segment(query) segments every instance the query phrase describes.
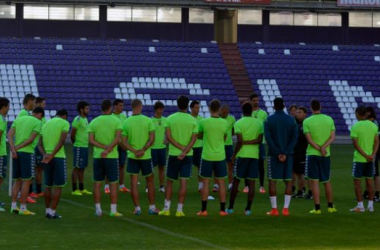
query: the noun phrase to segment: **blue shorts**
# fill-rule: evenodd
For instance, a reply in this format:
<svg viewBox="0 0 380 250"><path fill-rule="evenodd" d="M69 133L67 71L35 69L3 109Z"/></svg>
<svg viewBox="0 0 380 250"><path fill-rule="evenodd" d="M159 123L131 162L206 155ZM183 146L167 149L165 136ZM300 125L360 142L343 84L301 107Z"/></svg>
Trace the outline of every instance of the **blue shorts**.
<svg viewBox="0 0 380 250"><path fill-rule="evenodd" d="M88 148L82 147L73 147L73 166L74 168L85 169L88 165Z"/></svg>
<svg viewBox="0 0 380 250"><path fill-rule="evenodd" d="M226 159L227 163L230 163L232 159L233 151L234 150L232 145L226 145L225 148Z"/></svg>
<svg viewBox="0 0 380 250"><path fill-rule="evenodd" d="M183 179L190 179L192 174L192 164L193 160L192 156L186 156L183 160L179 160L176 156L169 156L168 159L166 173L167 178L171 180L178 180L178 178Z"/></svg>
<svg viewBox="0 0 380 250"><path fill-rule="evenodd" d="M107 177L110 183L113 183L119 181L119 172L118 159L102 158L94 158L93 161L93 180L96 182L100 182L104 181L106 177Z"/></svg>
<svg viewBox="0 0 380 250"><path fill-rule="evenodd" d="M202 147L197 147L199 148L193 148L193 154L192 161L193 166L194 166L199 168L201 163L201 157L203 149Z"/></svg>
<svg viewBox="0 0 380 250"><path fill-rule="evenodd" d="M122 149L119 145L118 147L118 152L119 156L118 160L119 164L120 167L124 167L126 163L127 157L127 151Z"/></svg>
<svg viewBox="0 0 380 250"><path fill-rule="evenodd" d="M127 171L128 174L134 175L138 175L140 172L141 170L142 175L145 177L149 176L153 174L153 168L152 161L151 159L141 160L134 159L128 158Z"/></svg>
<svg viewBox="0 0 380 250"><path fill-rule="evenodd" d="M209 161L202 159L200 168L199 172L199 176L202 178L211 179L214 172L214 177L217 179L223 179L227 177L227 171L226 160L218 161Z"/></svg>
<svg viewBox="0 0 380 250"><path fill-rule="evenodd" d="M35 166L37 167L41 167L43 166L42 162L43 158L43 156L37 146L34 151L35 151Z"/></svg>
<svg viewBox="0 0 380 250"><path fill-rule="evenodd" d="M63 187L67 184L66 179L67 174L66 167L66 159L64 158L54 158L47 164L43 164L44 170L45 186L49 188L54 187Z"/></svg>
<svg viewBox="0 0 380 250"><path fill-rule="evenodd" d="M26 180L30 180L34 178L35 174L34 170L35 168L35 155L31 153L19 152L17 152L17 154L18 158L16 159L13 158L13 171L12 178L15 180L21 180L19 179Z"/></svg>
<svg viewBox="0 0 380 250"><path fill-rule="evenodd" d="M7 156L0 156L0 179L4 179L6 178L7 168Z"/></svg>
<svg viewBox="0 0 380 250"><path fill-rule="evenodd" d="M330 157L326 157L318 156L311 155L306 157L305 172L305 178L309 180L317 181L322 182L329 182L330 180L331 173L330 168Z"/></svg>
<svg viewBox="0 0 380 250"><path fill-rule="evenodd" d="M166 148L162 148L164 149L151 149L152 163L154 167L159 166L165 166L166 164Z"/></svg>
<svg viewBox="0 0 380 250"><path fill-rule="evenodd" d="M268 178L269 180L278 181L289 181L292 179L293 161L293 156L287 156L287 158L285 162L280 162L276 156L269 156L268 159Z"/></svg>
<svg viewBox="0 0 380 250"><path fill-rule="evenodd" d="M265 160L266 158L266 149L264 144L260 144L259 147L259 160Z"/></svg>
<svg viewBox="0 0 380 250"><path fill-rule="evenodd" d="M237 158L234 165L234 170L233 174L234 178L241 180L247 179L252 180L257 180L259 177L259 161L258 159L250 158Z"/></svg>
<svg viewBox="0 0 380 250"><path fill-rule="evenodd" d="M364 163L358 162L353 162L352 177L355 179L363 179L361 178L371 179L374 177L375 173L375 163L373 162L368 162Z"/></svg>

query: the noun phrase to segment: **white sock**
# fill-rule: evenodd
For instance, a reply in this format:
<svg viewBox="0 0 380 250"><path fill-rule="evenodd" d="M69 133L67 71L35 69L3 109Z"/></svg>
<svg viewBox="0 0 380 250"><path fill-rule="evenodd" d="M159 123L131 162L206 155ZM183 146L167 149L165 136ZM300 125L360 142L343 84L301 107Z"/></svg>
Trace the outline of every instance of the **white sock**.
<svg viewBox="0 0 380 250"><path fill-rule="evenodd" d="M218 189L219 188L218 184L214 184L214 188Z"/></svg>
<svg viewBox="0 0 380 250"><path fill-rule="evenodd" d="M16 209L17 207L17 202L12 202L11 209Z"/></svg>
<svg viewBox="0 0 380 250"><path fill-rule="evenodd" d="M178 212L182 212L183 210L183 204L179 203L178 202L178 206L177 210Z"/></svg>
<svg viewBox="0 0 380 250"><path fill-rule="evenodd" d="M51 214L53 217L56 213L56 210L51 209L50 212L51 210Z"/></svg>
<svg viewBox="0 0 380 250"><path fill-rule="evenodd" d="M24 211L28 210L26 208L26 204L20 204L20 210L24 212Z"/></svg>
<svg viewBox="0 0 380 250"><path fill-rule="evenodd" d="M45 214L51 214L51 209L49 208L45 208L45 212L46 210Z"/></svg>
<svg viewBox="0 0 380 250"><path fill-rule="evenodd" d="M105 184L104 189L108 189L107 188L109 189L109 184Z"/></svg>
<svg viewBox="0 0 380 250"><path fill-rule="evenodd" d="M101 204L100 203L96 203L95 206L96 212L97 214L101 214L102 213Z"/></svg>
<svg viewBox="0 0 380 250"><path fill-rule="evenodd" d="M290 203L291 199L291 195L285 195L284 206L284 208L289 208Z"/></svg>
<svg viewBox="0 0 380 250"><path fill-rule="evenodd" d="M270 199L271 204L272 208L273 209L277 209L277 197L275 196L271 196Z"/></svg>
<svg viewBox="0 0 380 250"><path fill-rule="evenodd" d="M119 185L119 189L124 188L126 186L123 184L121 185Z"/></svg>
<svg viewBox="0 0 380 250"><path fill-rule="evenodd" d="M368 207L373 207L373 200L369 200L368 205Z"/></svg>
<svg viewBox="0 0 380 250"><path fill-rule="evenodd" d="M228 185L229 189L232 189L232 183L231 183Z"/></svg>
<svg viewBox="0 0 380 250"><path fill-rule="evenodd" d="M165 199L165 203L164 208L165 211L169 211L170 209L171 202L169 199L169 201Z"/></svg>
<svg viewBox="0 0 380 250"><path fill-rule="evenodd" d="M364 201L360 201L359 203L358 201L358 207L363 208L364 207L363 202Z"/></svg>
<svg viewBox="0 0 380 250"><path fill-rule="evenodd" d="M141 207L139 206L135 206L135 210L137 211L141 211Z"/></svg>
<svg viewBox="0 0 380 250"><path fill-rule="evenodd" d="M203 188L203 182L198 182L198 190Z"/></svg>
<svg viewBox="0 0 380 250"><path fill-rule="evenodd" d="M111 204L111 213L116 213L117 211L117 204Z"/></svg>
<svg viewBox="0 0 380 250"><path fill-rule="evenodd" d="M149 205L149 209L151 210L155 210L156 208L155 204L151 205Z"/></svg>

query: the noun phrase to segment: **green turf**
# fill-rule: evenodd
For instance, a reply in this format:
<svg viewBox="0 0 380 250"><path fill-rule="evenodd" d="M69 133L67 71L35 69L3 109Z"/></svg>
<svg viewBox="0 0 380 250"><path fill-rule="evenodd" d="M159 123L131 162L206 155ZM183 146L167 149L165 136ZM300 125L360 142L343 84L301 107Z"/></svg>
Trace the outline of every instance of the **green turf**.
<svg viewBox="0 0 380 250"><path fill-rule="evenodd" d="M29 209L37 213L35 217L24 217L7 213L0 213L0 249L154 249L204 249L208 248L261 249L267 248L280 249L379 249L380 242L378 235L380 212L357 214L349 213L349 209L356 205L351 176L352 146L334 146L332 152L332 181L335 203L339 213L328 214L326 210L327 205L323 195L322 200L322 215L309 215L309 210L313 209L313 202L302 199L293 199L290 208L291 217L268 217L264 214L270 209L269 196L257 193L254 201L252 214L249 218L243 214L247 195L239 193L235 208L236 214L222 218L218 216L219 200L209 202L209 217L201 218L195 216L200 207L200 198L197 190L197 182L195 178L190 181L188 194L184 209L187 217L181 218L174 217L177 200L177 195L172 196L172 217L151 216L147 214L148 208L144 182L141 178L140 197L143 215L139 217L132 216L133 207L130 194L119 194L118 210L125 215L122 220L104 215L100 218L94 216L93 201L91 196L81 197L71 196L71 180L64 189L58 212L63 216L62 220L48 220L44 218L44 204L41 198L37 204L28 205ZM0 200L7 202L6 208L9 212L10 198L6 194L7 182L2 185ZM102 201L103 212L109 211L109 198L103 194ZM86 188L92 189L91 175L92 171L89 167L86 176ZM162 209L164 197L162 193L157 193L156 200L158 207ZM71 175L71 153L68 157L68 175ZM281 209L283 202L283 195L280 194L278 204ZM278 186L282 193L284 185L280 182ZM71 148L67 147L67 152L71 152Z"/></svg>

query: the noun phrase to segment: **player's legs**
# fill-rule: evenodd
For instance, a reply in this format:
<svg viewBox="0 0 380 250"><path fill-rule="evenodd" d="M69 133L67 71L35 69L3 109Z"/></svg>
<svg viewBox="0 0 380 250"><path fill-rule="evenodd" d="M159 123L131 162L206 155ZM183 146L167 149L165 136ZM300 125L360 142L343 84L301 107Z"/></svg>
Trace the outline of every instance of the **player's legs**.
<svg viewBox="0 0 380 250"><path fill-rule="evenodd" d="M249 190L247 197L247 204L245 209L246 213L251 210L251 205L252 205L255 193L255 180L250 180L249 178L248 182L248 186Z"/></svg>
<svg viewBox="0 0 380 250"><path fill-rule="evenodd" d="M160 188L164 186L165 173L164 169L165 167L163 164L162 166L158 166L159 182Z"/></svg>
<svg viewBox="0 0 380 250"><path fill-rule="evenodd" d="M233 162L229 162L227 163L228 167L228 174L229 186L229 190L231 190L233 183L233 172L234 164Z"/></svg>
<svg viewBox="0 0 380 250"><path fill-rule="evenodd" d="M333 203L333 196L331 182L326 182L325 184L324 182L325 192L326 198L328 203Z"/></svg>
<svg viewBox="0 0 380 250"><path fill-rule="evenodd" d="M77 189L78 191L77 183L79 175L78 174L79 170L78 172L79 169L75 167L74 166L71 177L72 183L72 189L73 195L76 191Z"/></svg>
<svg viewBox="0 0 380 250"><path fill-rule="evenodd" d="M310 184L313 195L313 199L316 206L319 205L320 205L320 201L319 186L319 181L317 180L310 180ZM318 210L317 208L316 210Z"/></svg>
<svg viewBox="0 0 380 250"><path fill-rule="evenodd" d="M22 185L22 180L20 179L16 180L15 181L12 188L12 204L13 202L16 203L17 201L17 197Z"/></svg>
<svg viewBox="0 0 380 250"><path fill-rule="evenodd" d="M209 194L209 183L210 179L204 178L202 178L203 187L202 188L201 193L202 209L201 211L206 211L207 209L207 202Z"/></svg>
<svg viewBox="0 0 380 250"><path fill-rule="evenodd" d="M130 175L131 185L131 192L132 200L133 202L135 207L139 207L138 187L138 175L134 174L132 174Z"/></svg>
<svg viewBox="0 0 380 250"><path fill-rule="evenodd" d="M62 188L60 187L54 187L56 188L52 189L51 199L51 203L50 208L55 211L57 209L58 205L61 195Z"/></svg>
<svg viewBox="0 0 380 250"><path fill-rule="evenodd" d="M154 205L155 203L155 197L154 180L154 175L152 174L148 176L147 175L146 180L148 188L148 195L149 205Z"/></svg>
<svg viewBox="0 0 380 250"><path fill-rule="evenodd" d="M368 191L369 202L368 207L373 207L374 195L375 191L374 193L374 184L373 179L367 178L366 177L366 181L368 188L369 186Z"/></svg>
<svg viewBox="0 0 380 250"><path fill-rule="evenodd" d="M101 200L101 193L100 189L102 184L101 182L94 182L93 188L93 192L94 202L96 204L100 204Z"/></svg>
<svg viewBox="0 0 380 250"><path fill-rule="evenodd" d="M119 188L120 188L124 187L125 179L125 172L124 174L125 169L124 165L120 166L119 167Z"/></svg>
<svg viewBox="0 0 380 250"><path fill-rule="evenodd" d="M179 204L184 204L187 192L187 179L180 179L180 186L178 196Z"/></svg>
<svg viewBox="0 0 380 250"><path fill-rule="evenodd" d="M226 198L226 191L225 180L223 179L217 179L217 183L219 186L219 199L221 204L224 203L224 208L225 206ZM225 208L223 210L221 206L221 211L225 211Z"/></svg>
<svg viewBox="0 0 380 250"><path fill-rule="evenodd" d="M36 191L37 195L40 195L42 192L42 182L43 168L39 166L36 166L36 174L35 179L36 187Z"/></svg>
<svg viewBox="0 0 380 250"><path fill-rule="evenodd" d="M123 215L119 213L117 211L117 204L118 186L117 184L119 180L118 171L118 163L117 159L104 159L104 161L106 168L106 174L109 180L110 190L110 199L111 203L110 207L111 209L110 216L113 217L118 217Z"/></svg>
<svg viewBox="0 0 380 250"><path fill-rule="evenodd" d="M234 206L238 191L239 183L240 185L240 180L238 178L234 178L233 180L232 187L230 193L230 198L229 203L228 210L232 210Z"/></svg>

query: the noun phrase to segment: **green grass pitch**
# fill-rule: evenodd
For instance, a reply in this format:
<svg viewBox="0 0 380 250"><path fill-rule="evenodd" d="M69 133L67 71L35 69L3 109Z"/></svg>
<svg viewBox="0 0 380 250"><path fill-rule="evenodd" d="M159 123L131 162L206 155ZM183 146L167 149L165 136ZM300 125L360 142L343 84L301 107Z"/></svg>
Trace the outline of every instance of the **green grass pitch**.
<svg viewBox="0 0 380 250"><path fill-rule="evenodd" d="M190 182L184 209L186 217L176 219L174 215L177 204L177 195L172 196L172 217L151 216L147 214L148 206L144 180L140 179L140 199L143 212L142 216L138 217L132 215L133 206L130 194L119 194L118 211L124 214L124 218L112 218L105 214L100 218L95 216L92 196L71 196L71 180L72 160L71 147L65 148L68 155L68 184L63 190L62 198L57 211L63 216L62 220L49 220L44 217L44 200L39 199L37 204L28 205L28 209L38 214L32 218L9 214L10 199L7 195L7 182L3 183L0 200L5 201L7 212L0 214L0 249L142 249L279 249L379 249L379 241L380 212L356 214L348 212L355 204L351 174L351 166L353 150L352 146L332 146L332 180L334 200L339 213L327 214L327 205L323 194L321 199L322 215L309 215L309 210L313 209L313 202L303 199L292 199L289 217L268 217L265 213L271 209L268 194L256 193L251 216L247 217L243 213L246 201L246 195L239 192L235 208L235 214L227 217L218 217L219 200L209 201L209 217L201 218L196 216L201 204L197 188L197 181L194 177ZM92 170L90 166L86 173L86 188L92 190ZM283 204L284 183L278 183L279 196L278 203L280 209ZM102 200L103 212L109 212L109 198L103 193ZM164 194L156 192L156 204L161 210L164 200ZM126 176L128 185L130 176Z"/></svg>

